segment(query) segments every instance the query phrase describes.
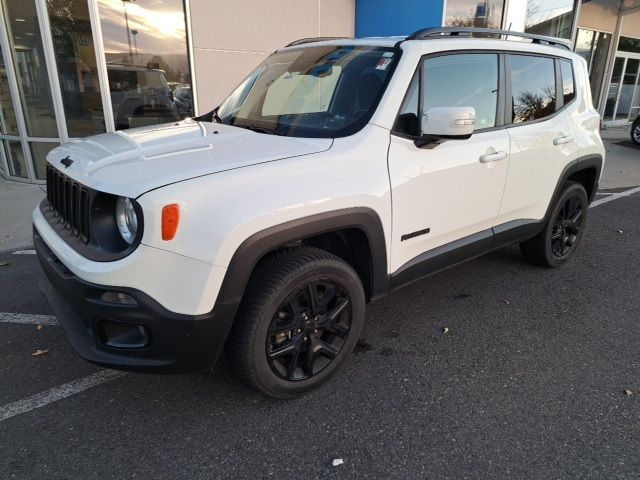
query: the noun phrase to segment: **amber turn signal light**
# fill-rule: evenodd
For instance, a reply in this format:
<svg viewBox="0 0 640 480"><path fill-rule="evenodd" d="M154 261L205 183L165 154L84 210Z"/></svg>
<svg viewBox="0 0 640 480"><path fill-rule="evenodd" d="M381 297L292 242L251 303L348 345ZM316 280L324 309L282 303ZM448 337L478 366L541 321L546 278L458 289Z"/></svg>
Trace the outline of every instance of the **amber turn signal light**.
<svg viewBox="0 0 640 480"><path fill-rule="evenodd" d="M180 217L180 208L178 204L171 204L163 207L162 212L162 240L166 241L170 241L174 238L178 228Z"/></svg>

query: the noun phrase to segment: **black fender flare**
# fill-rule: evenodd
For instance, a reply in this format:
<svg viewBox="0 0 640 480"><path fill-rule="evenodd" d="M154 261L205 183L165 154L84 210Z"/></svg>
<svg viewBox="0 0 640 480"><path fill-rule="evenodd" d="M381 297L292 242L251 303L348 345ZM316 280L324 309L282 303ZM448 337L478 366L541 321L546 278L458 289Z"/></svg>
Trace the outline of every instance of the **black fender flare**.
<svg viewBox="0 0 640 480"><path fill-rule="evenodd" d="M591 154L589 155L581 156L576 161L571 163L565 167L559 178L552 197L542 223L543 226L547 221L559 196L563 186L571 176L581 171L586 170L594 167L596 171L594 182L589 200L589 204L592 202L598 189L599 179L601 174L603 163L603 157L598 154Z"/></svg>
<svg viewBox="0 0 640 480"><path fill-rule="evenodd" d="M242 242L235 252L229 264L214 306L214 314L232 322L236 314L253 271L259 262L268 252L306 238L325 233L347 229L359 229L364 233L368 241L371 254L371 270L372 274L371 299L380 297L389 292L389 277L387 273L387 255L384 231L379 215L373 209L362 207L356 207L322 213L283 223L255 233Z"/></svg>

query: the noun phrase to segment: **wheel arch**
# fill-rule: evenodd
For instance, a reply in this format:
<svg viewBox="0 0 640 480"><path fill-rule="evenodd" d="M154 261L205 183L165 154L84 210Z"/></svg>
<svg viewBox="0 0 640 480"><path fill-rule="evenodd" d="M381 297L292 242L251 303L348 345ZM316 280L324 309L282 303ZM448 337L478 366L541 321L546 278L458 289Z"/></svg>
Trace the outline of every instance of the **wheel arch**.
<svg viewBox="0 0 640 480"><path fill-rule="evenodd" d="M598 189L599 181L603 164L603 157L597 153L580 157L565 168L559 178L552 197L545 215L543 224L547 221L560 194L564 185L571 180L582 184L587 192L589 203L592 202Z"/></svg>
<svg viewBox="0 0 640 480"><path fill-rule="evenodd" d="M365 261L370 269L370 278L362 280L370 283L364 287L369 300L382 296L389 291L389 277L387 273L387 252L384 231L380 217L373 209L363 207L345 209L318 214L291 221L262 230L245 239L235 251L227 269L214 309L234 318L252 274L260 261L272 252L284 247L297 243L321 247L320 238L327 242L330 237L343 238L358 236L366 240L366 244L362 246L368 249L368 255L363 255L358 264L352 265L360 275Z"/></svg>

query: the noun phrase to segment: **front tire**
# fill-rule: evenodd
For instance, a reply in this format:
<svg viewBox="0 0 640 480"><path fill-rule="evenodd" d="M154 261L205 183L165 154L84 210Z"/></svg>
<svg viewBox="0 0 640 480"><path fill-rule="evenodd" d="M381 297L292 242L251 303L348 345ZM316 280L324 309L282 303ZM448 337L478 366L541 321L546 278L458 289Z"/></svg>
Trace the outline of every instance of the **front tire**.
<svg viewBox="0 0 640 480"><path fill-rule="evenodd" d="M364 321L365 297L363 286L357 274L350 265L330 253L315 248L301 247L279 251L263 261L252 277L232 330L227 348L234 370L245 383L264 394L277 398L291 398L321 385L337 372L352 351L357 341Z"/></svg>
<svg viewBox="0 0 640 480"><path fill-rule="evenodd" d="M539 234L520 245L521 253L530 261L535 264L547 267L558 267L567 261L574 253L583 235L589 203L585 188L579 183L569 182L564 186L544 228Z"/></svg>

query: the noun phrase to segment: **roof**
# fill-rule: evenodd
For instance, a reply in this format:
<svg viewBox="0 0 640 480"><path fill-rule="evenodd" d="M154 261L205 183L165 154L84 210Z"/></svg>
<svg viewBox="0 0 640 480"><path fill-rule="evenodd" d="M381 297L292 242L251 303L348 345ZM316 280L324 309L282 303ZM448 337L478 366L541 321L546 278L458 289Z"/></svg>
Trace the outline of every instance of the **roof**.
<svg viewBox="0 0 640 480"><path fill-rule="evenodd" d="M544 45L571 51L570 46L564 41L560 39L527 33L492 29L487 29L471 27L435 27L419 30L408 36L386 37L349 38L331 37L305 38L291 43L286 47L294 47L312 44L333 45L351 45L374 46L393 47L401 43L412 41L422 41L445 40L449 39L473 41L481 40L506 41L517 41L521 48L523 44L538 45ZM471 36L479 33L481 37Z"/></svg>

